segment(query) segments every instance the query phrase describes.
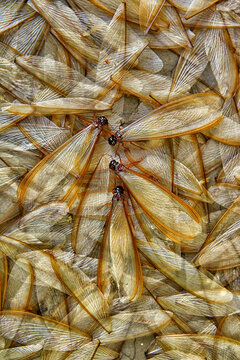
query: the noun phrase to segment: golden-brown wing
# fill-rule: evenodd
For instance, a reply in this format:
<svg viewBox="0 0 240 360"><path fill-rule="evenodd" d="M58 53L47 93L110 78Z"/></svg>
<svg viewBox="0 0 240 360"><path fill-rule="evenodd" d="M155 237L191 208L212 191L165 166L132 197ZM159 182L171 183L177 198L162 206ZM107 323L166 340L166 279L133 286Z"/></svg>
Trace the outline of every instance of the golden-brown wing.
<svg viewBox="0 0 240 360"><path fill-rule="evenodd" d="M176 100L156 109L145 116L139 119L121 130L122 141L133 141L146 140L156 138L166 138L199 132L215 125L222 118L221 106L222 108L222 102L221 98L213 93L201 93L192 95Z"/></svg>
<svg viewBox="0 0 240 360"><path fill-rule="evenodd" d="M123 187L116 187L112 202L112 206L109 219L105 231L104 238L103 238L98 270L98 285L106 297L110 299L115 295L112 287L112 283L115 282L117 291L119 296L124 298L128 301L138 298L141 294L142 288L142 275L140 261L133 236L129 224L126 213L126 207L125 200L123 198L124 195L118 193L118 188L123 192Z"/></svg>

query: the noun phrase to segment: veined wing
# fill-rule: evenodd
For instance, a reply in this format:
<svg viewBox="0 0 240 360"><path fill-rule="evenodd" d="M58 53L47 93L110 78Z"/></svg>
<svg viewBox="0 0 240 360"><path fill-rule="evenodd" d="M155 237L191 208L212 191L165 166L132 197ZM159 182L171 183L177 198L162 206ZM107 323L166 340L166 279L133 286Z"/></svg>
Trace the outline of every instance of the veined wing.
<svg viewBox="0 0 240 360"><path fill-rule="evenodd" d="M5 32L10 29L20 24L27 19L32 17L35 15L35 11L27 4L26 5L23 1L19 1L15 0L15 1L8 2L8 1L1 2L0 7L1 18L0 19L0 33Z"/></svg>
<svg viewBox="0 0 240 360"><path fill-rule="evenodd" d="M238 81L238 68L236 59L231 49L231 45L228 33L226 29L210 29L206 31L204 45L206 54L210 63L210 65L218 85L219 90L221 94L224 98L229 99L232 97L236 90Z"/></svg>
<svg viewBox="0 0 240 360"><path fill-rule="evenodd" d="M71 133L68 129L61 127L57 126L54 122L45 117L32 117L30 116L23 120L22 120L18 127L27 139L37 148L42 152L46 154L50 153L67 141L71 137Z"/></svg>
<svg viewBox="0 0 240 360"><path fill-rule="evenodd" d="M108 110L111 106L111 105L102 101L97 100L90 98L78 97L80 98L61 98L50 100L46 100L30 104L13 103L10 105L5 107L3 111L7 111L11 113L23 115L35 115L39 116L44 115L67 114L78 114L91 111L99 111Z"/></svg>
<svg viewBox="0 0 240 360"><path fill-rule="evenodd" d="M150 228L145 227L143 231L149 241L137 241L138 248L144 256L159 269L159 271L186 290L192 294L209 302L219 304L227 304L232 300L233 294L228 290L209 277L183 258L171 250L167 249L164 245L160 244L159 240L155 237ZM140 224L143 229L145 224Z"/></svg>
<svg viewBox="0 0 240 360"><path fill-rule="evenodd" d="M199 31L193 40L193 47L185 49L181 52L176 69L174 75L170 92L169 97L171 99L190 90L190 89L198 79L204 70L207 65L208 61L203 44L205 37L205 32Z"/></svg>
<svg viewBox="0 0 240 360"><path fill-rule="evenodd" d="M167 185L172 185L172 180L174 185L178 187L179 190L184 192L184 195L203 201L211 203L213 201L210 195L204 187L200 183L189 168L188 168L179 161L173 158L173 165L172 163L172 159L167 151L166 146L162 146L155 149L150 149L146 151L142 150L137 147L134 148L132 147L128 149L130 150L125 152L131 163L137 162L135 166L144 172L155 177L157 179L163 180Z"/></svg>
<svg viewBox="0 0 240 360"><path fill-rule="evenodd" d="M109 205L106 205L111 202L112 194L111 190L113 187L113 179L109 170L109 163L110 157L106 155L102 157L93 174L88 185L84 198L77 211L73 226L72 237L72 244L74 251L78 254L82 254L89 255L96 245L101 241L103 234L103 230L105 225L106 217L109 211Z"/></svg>
<svg viewBox="0 0 240 360"><path fill-rule="evenodd" d="M5 299L3 308L10 310L24 310L28 308L32 294L33 285L34 281L34 277L33 270L31 264L27 260L23 259L17 259L9 273L6 289Z"/></svg>
<svg viewBox="0 0 240 360"><path fill-rule="evenodd" d="M117 85L112 80L112 76L120 80L126 72L136 61L139 56L147 46L147 41L142 39L134 33L132 31L128 26L126 22L126 3L120 3L113 17L106 30L105 36L103 38L102 46L99 55L99 60L96 69L96 82L105 86L108 90Z"/></svg>
<svg viewBox="0 0 240 360"><path fill-rule="evenodd" d="M210 270L217 270L235 267L240 265L240 249L239 242L240 222L238 219L237 221L229 225L227 229L221 231L221 233L216 237L214 241L205 246L199 254L195 263Z"/></svg>
<svg viewBox="0 0 240 360"><path fill-rule="evenodd" d="M111 332L111 321L109 317L110 313L108 312L110 311L109 306L102 293L96 285L95 283L91 282L87 276L79 269L74 270L69 266L55 258L51 256L52 267L57 277L61 283L66 289L68 293L74 297L75 299L92 318L107 332Z"/></svg>
<svg viewBox="0 0 240 360"><path fill-rule="evenodd" d="M147 177L129 169L123 168L123 171L117 171L118 176L121 178L131 194L137 202L154 221L174 234L181 237L191 239L198 235L201 230L201 222L198 214L185 202L165 188L155 182L151 181Z"/></svg>
<svg viewBox="0 0 240 360"><path fill-rule="evenodd" d="M25 118L25 116L23 116L15 114L9 114L9 112L1 111L0 112L0 131L2 131L14 125L18 122Z"/></svg>
<svg viewBox="0 0 240 360"><path fill-rule="evenodd" d="M199 132L216 124L222 118L221 106L222 108L222 99L213 93L205 93L201 94L191 95L171 102L153 111L129 125L121 130L122 141L133 141L146 140L156 138L166 138Z"/></svg>
<svg viewBox="0 0 240 360"><path fill-rule="evenodd" d="M114 193L112 203L112 207L102 243L101 254L98 270L98 285L106 297L110 299L113 297L112 290L112 281L116 282L118 290L120 296L130 301L140 296L142 289L142 274L140 261L131 229L127 218L125 201L123 198L123 188L119 186L114 189Z"/></svg>
<svg viewBox="0 0 240 360"><path fill-rule="evenodd" d="M158 337L157 339L160 344L169 348L173 350L179 350L186 353L192 352L195 355L201 355L211 359L212 357L216 356L221 359L227 358L231 359L237 359L239 354L240 348L240 342L229 338L215 335L199 334L173 334L171 335L163 335Z"/></svg>
<svg viewBox="0 0 240 360"><path fill-rule="evenodd" d="M149 0L151 1L145 0L140 0L139 5L139 23L143 30L145 35L148 32L155 20L163 5L165 1L166 0Z"/></svg>
<svg viewBox="0 0 240 360"><path fill-rule="evenodd" d="M179 293L174 295L166 296L162 296L157 298L157 300L162 307L166 310L172 311L181 315L190 316L205 317L221 317L228 316L234 314L239 313L239 295L233 293L233 299L230 303L222 304L210 303L205 300L195 296L189 293Z"/></svg>
<svg viewBox="0 0 240 360"><path fill-rule="evenodd" d="M50 25L58 34L62 39L67 44L82 56L91 62L96 62L98 59L99 48L97 46L91 38L87 38L84 34L87 30L86 26L82 23L72 9L59 0L54 0L50 2L46 0L33 0L32 2L41 15L43 16Z"/></svg>
<svg viewBox="0 0 240 360"><path fill-rule="evenodd" d="M48 25L44 19L40 14L36 16L32 17L23 23L19 26L10 31L10 35L8 32L4 33L1 37L1 41L5 44L13 49L16 53L24 55L33 54L40 50L43 39L49 29Z"/></svg>
<svg viewBox="0 0 240 360"><path fill-rule="evenodd" d="M192 0L189 4L188 8L185 14L185 18L187 19L199 13L207 8L211 6L219 0Z"/></svg>
<svg viewBox="0 0 240 360"><path fill-rule="evenodd" d="M47 350L69 351L74 350L90 341L91 339L89 335L78 329L69 326L63 323L39 316L35 314L22 311L2 311L0 314L1 323L0 330L0 334L10 340L14 340L20 343L30 345L44 341L44 348Z"/></svg>
<svg viewBox="0 0 240 360"><path fill-rule="evenodd" d="M153 74L146 71L142 71L134 69L127 72L122 79L119 80L118 78L113 76L113 80L117 82L123 92L129 93L138 97L156 106L158 102L162 104L167 102L168 97L171 86L171 78L160 74ZM158 100L154 102L153 98Z"/></svg>
<svg viewBox="0 0 240 360"><path fill-rule="evenodd" d="M41 351L43 347L43 343L40 342L37 344L23 346L19 346L5 349L0 350L0 357L4 358L2 359L15 360L23 360L28 359L28 358L33 356L34 357Z"/></svg>
<svg viewBox="0 0 240 360"><path fill-rule="evenodd" d="M48 202L55 199L62 199L75 183L80 181L78 180L86 170L89 164L90 158L99 134L99 129L92 125L89 126L74 136L42 160L26 175L18 189L19 198L24 206L31 207L35 207L40 204Z"/></svg>

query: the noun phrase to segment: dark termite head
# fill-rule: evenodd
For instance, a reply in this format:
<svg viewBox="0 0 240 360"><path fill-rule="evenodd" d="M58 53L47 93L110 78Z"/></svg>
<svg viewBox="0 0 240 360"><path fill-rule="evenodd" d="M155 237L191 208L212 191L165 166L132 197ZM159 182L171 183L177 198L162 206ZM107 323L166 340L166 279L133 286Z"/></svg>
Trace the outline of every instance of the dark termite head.
<svg viewBox="0 0 240 360"><path fill-rule="evenodd" d="M115 160L112 160L109 164L109 168L114 171L122 171L124 166Z"/></svg>
<svg viewBox="0 0 240 360"><path fill-rule="evenodd" d="M119 185L120 186L116 186L113 190L113 200L117 200L118 201L122 199L123 199L124 189L123 187Z"/></svg>
<svg viewBox="0 0 240 360"><path fill-rule="evenodd" d="M111 162L109 164L109 168L114 171L118 169L116 168L120 165L119 164L116 160L111 160Z"/></svg>
<svg viewBox="0 0 240 360"><path fill-rule="evenodd" d="M117 143L117 137L115 135L111 135L108 139L108 143L112 146L115 146Z"/></svg>
<svg viewBox="0 0 240 360"><path fill-rule="evenodd" d="M122 135L120 131L116 131L114 135L111 135L108 139L108 143L112 146L114 146L118 143L116 142L121 142L122 140Z"/></svg>
<svg viewBox="0 0 240 360"><path fill-rule="evenodd" d="M95 123L97 125L95 126L99 128L103 127L103 126L108 124L108 121L106 117L105 116L102 116L98 117L98 118Z"/></svg>
<svg viewBox="0 0 240 360"><path fill-rule="evenodd" d="M124 188L121 186L120 185L116 186L113 190L113 193L117 193L122 194L124 193Z"/></svg>

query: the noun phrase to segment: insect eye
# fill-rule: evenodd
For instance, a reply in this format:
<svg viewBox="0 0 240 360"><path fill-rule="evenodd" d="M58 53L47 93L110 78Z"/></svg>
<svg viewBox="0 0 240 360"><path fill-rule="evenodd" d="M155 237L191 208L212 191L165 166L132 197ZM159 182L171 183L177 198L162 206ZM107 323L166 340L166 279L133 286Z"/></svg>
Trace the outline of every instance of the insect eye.
<svg viewBox="0 0 240 360"><path fill-rule="evenodd" d="M115 146L117 142L117 137L114 135L113 135L108 138L108 142L111 146Z"/></svg>

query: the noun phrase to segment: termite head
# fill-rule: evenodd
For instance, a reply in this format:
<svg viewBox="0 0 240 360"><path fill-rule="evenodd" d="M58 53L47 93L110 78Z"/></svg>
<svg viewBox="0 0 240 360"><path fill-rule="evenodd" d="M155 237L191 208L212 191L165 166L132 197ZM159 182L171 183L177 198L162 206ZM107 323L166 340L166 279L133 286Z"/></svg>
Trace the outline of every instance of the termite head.
<svg viewBox="0 0 240 360"><path fill-rule="evenodd" d="M117 143L117 137L115 135L111 135L108 139L108 143L112 146L115 146Z"/></svg>
<svg viewBox="0 0 240 360"><path fill-rule="evenodd" d="M103 126L108 124L108 121L106 117L104 116L100 116L96 121L96 127L100 128L103 127Z"/></svg>
<svg viewBox="0 0 240 360"><path fill-rule="evenodd" d="M112 160L109 164L109 168L114 171L122 171L123 167L124 166L115 160Z"/></svg>
<svg viewBox="0 0 240 360"><path fill-rule="evenodd" d="M118 143L116 142L120 142L122 139L122 133L121 135L120 131L116 131L118 132L114 132L116 133L112 135L108 138L108 143L112 146L114 146Z"/></svg>
<svg viewBox="0 0 240 360"><path fill-rule="evenodd" d="M113 190L113 200L115 200L119 201L119 200L123 199L124 189L122 186L116 186Z"/></svg>

